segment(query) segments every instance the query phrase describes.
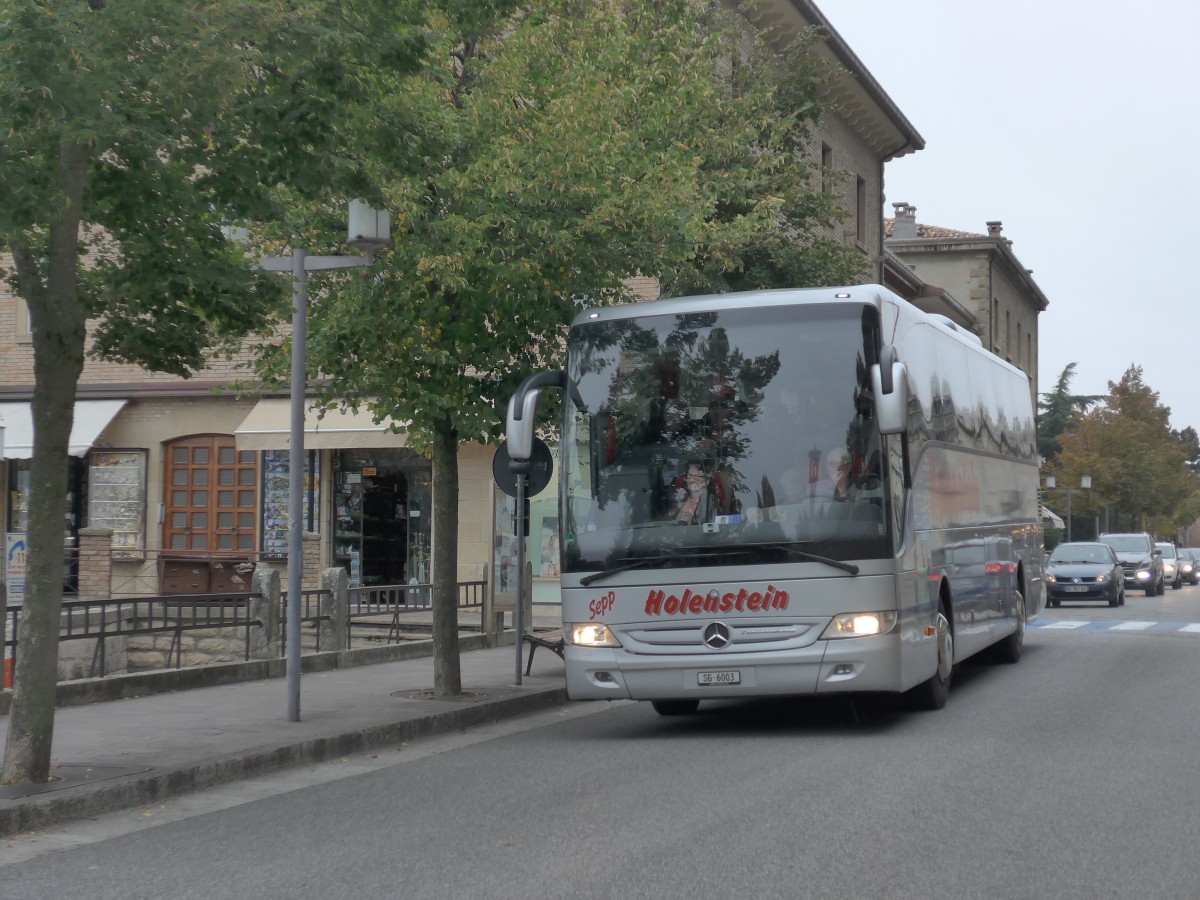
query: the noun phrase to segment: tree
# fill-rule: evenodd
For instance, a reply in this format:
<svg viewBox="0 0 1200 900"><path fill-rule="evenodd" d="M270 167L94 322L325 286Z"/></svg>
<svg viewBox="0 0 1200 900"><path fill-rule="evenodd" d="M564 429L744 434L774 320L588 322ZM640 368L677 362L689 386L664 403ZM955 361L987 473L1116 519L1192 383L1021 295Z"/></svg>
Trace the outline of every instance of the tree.
<svg viewBox="0 0 1200 900"><path fill-rule="evenodd" d="M281 0L71 2L22 0L6 4L0 48L0 184L6 199L0 210L0 233L12 256L8 279L30 308L35 363L34 436L28 538L30 565L3 774L5 782L42 782L48 778L54 719L69 434L77 385L88 346L92 354L186 377L203 367L207 354L269 327L286 309L284 285L253 270L244 248L229 241L221 227L242 216L285 221L288 201L308 192L327 204L327 186L364 180L354 160L329 156L359 122L337 117L336 97L370 87L362 30L369 32L373 66L412 69L420 50L411 5L353 2L295 5Z"/></svg>
<svg viewBox="0 0 1200 900"><path fill-rule="evenodd" d="M1158 394L1143 382L1141 367L1131 366L1117 383L1111 382L1103 405L1087 413L1077 413L1069 429L1060 435L1061 452L1050 470L1061 475L1063 485L1078 484L1080 475L1092 475L1092 489L1073 496L1077 512L1107 512L1116 527L1143 527L1155 534L1173 534L1176 528L1177 504L1193 493L1192 478L1186 464L1188 459L1185 444L1176 438L1169 427L1170 409L1158 403Z"/></svg>
<svg viewBox="0 0 1200 900"><path fill-rule="evenodd" d="M397 86L419 121L423 168L415 173L392 165L400 145L373 161L374 191L392 213L395 239L376 280L333 288L312 310L308 352L326 378L322 394L405 422L411 446L428 451L433 461L435 693L460 693L456 612L459 445L498 438L506 399L523 375L555 364L566 325L581 306L629 298L625 280L639 273L665 273L674 286L724 279L724 285L811 284L850 280L866 266L864 257L813 238L818 220L835 215L827 199L800 175L790 176L805 123L813 118L820 79L795 56L773 68L764 61L768 48L758 40L738 82L713 76L729 69L746 30L714 6L678 0L655 3L541 1L485 27L445 19L436 29L440 43L425 69ZM281 374L278 353L263 368Z"/></svg>
<svg viewBox="0 0 1200 900"><path fill-rule="evenodd" d="M1066 366L1060 375L1053 390L1041 395L1043 399L1039 400L1038 443L1040 455L1047 460L1056 459L1060 450L1059 435L1067 429L1076 413L1086 412L1094 405L1104 400L1103 395L1079 395L1070 393L1070 385L1075 375L1076 362L1072 362Z"/></svg>

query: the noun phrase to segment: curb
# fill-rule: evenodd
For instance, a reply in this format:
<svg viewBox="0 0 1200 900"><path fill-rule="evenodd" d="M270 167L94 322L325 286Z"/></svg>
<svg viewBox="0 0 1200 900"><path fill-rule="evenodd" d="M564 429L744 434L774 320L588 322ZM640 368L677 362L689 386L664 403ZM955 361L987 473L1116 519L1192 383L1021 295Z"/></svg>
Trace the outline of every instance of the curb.
<svg viewBox="0 0 1200 900"><path fill-rule="evenodd" d="M293 767L327 761L349 754L385 747L420 738L435 736L505 718L510 718L565 703L568 697L563 686L337 734L232 754L201 763L160 771L152 770L108 782L64 788L59 796L45 794L0 805L0 838L71 821L112 812Z"/></svg>

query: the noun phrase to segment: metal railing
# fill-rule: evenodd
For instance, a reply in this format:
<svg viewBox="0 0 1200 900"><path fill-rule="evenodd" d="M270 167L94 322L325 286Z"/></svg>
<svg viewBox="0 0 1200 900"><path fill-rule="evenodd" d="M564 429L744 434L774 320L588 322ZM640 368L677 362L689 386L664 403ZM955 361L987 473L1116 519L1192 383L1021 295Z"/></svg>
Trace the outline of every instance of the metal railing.
<svg viewBox="0 0 1200 900"><path fill-rule="evenodd" d="M168 633L172 635L171 644L164 657L168 664L173 654L176 668L182 668L182 637L185 632L207 629L243 628L244 658L248 660L250 653L250 628L262 623L249 617L249 601L261 595L252 593L233 594L184 595L63 601L59 641L95 640L89 677L104 677L107 669L107 641L111 638ZM19 631L21 606L7 609L8 617L5 642L9 658L15 660L20 648Z"/></svg>
<svg viewBox="0 0 1200 900"><path fill-rule="evenodd" d="M64 599L59 642L87 640L96 641L88 677L102 677L108 673L108 639L141 635L170 633L173 638L164 658L167 667L183 668L183 634L193 631L220 628L243 628L243 656L250 659L251 628L264 624L249 614L249 602L262 597L257 593L140 596L89 600ZM354 621L388 615L387 643L400 643L404 615L432 611L433 584L425 583L350 588L346 610L347 635ZM311 626L315 632L317 652L321 652L321 624L332 618L321 610L322 600L331 594L327 589L302 591L301 626ZM479 609L481 623L487 589L487 580L458 582L458 610ZM15 661L20 645L21 606L10 606L5 612L4 645L7 659ZM280 593L279 656L285 656L287 611L286 593Z"/></svg>
<svg viewBox="0 0 1200 900"><path fill-rule="evenodd" d="M324 621L331 621L331 616L321 613L321 599L329 596L331 592L325 588L316 590L305 590L301 592L301 626L310 625L314 627L316 636L315 647L316 652L321 652L321 632L320 623ZM286 657L287 630L288 612L287 593L283 590L280 601L281 606L280 615L280 656Z"/></svg>
<svg viewBox="0 0 1200 900"><path fill-rule="evenodd" d="M387 615L391 616L386 643L399 643L403 622L402 617L407 614L432 611L433 583L414 583L413 584L354 587L349 589L349 612L350 624L357 619ZM461 582L457 583L458 609L479 609L482 628L484 604L487 590L487 580Z"/></svg>

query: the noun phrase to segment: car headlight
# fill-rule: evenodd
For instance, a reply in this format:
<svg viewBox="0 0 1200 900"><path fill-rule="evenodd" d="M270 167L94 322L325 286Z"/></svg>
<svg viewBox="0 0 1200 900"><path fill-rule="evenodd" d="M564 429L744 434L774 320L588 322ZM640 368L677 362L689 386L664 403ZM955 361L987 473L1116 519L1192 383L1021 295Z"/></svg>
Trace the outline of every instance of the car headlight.
<svg viewBox="0 0 1200 900"><path fill-rule="evenodd" d="M821 636L822 640L845 638L852 638L885 634L895 626L898 614L894 611L852 613L835 616Z"/></svg>
<svg viewBox="0 0 1200 900"><path fill-rule="evenodd" d="M564 633L566 642L577 646L594 647L621 647L620 643L613 632L608 626L598 623L583 623L581 624L564 624Z"/></svg>
<svg viewBox="0 0 1200 900"><path fill-rule="evenodd" d="M1147 580L1153 577L1152 572L1147 569L1139 569L1136 573L1136 578L1140 580Z"/></svg>
<svg viewBox="0 0 1200 900"><path fill-rule="evenodd" d="M1106 572L1100 575L1096 579L1097 583L1104 583L1109 581L1111 577L1111 573Z"/></svg>
<svg viewBox="0 0 1200 900"><path fill-rule="evenodd" d="M1047 573L1046 578L1047 583L1057 583L1057 579L1053 574Z"/></svg>

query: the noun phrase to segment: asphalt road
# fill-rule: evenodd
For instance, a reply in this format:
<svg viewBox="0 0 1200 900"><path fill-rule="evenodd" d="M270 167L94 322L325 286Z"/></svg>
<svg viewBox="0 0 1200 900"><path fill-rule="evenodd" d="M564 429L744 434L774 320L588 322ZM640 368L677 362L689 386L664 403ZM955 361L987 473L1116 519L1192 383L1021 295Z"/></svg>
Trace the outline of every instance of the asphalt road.
<svg viewBox="0 0 1200 900"><path fill-rule="evenodd" d="M990 898L1192 898L1200 892L1195 822L1200 803L1200 689L1200 595L1200 588L1188 587L1154 599L1131 593L1124 608L1077 605L1047 611L1028 635L1025 658L1016 666L962 666L946 710L912 714L881 698L704 705L696 716L666 720L640 704L579 704L453 736L180 799L0 845L0 897L23 898L463 898L860 898L956 896Z"/></svg>

